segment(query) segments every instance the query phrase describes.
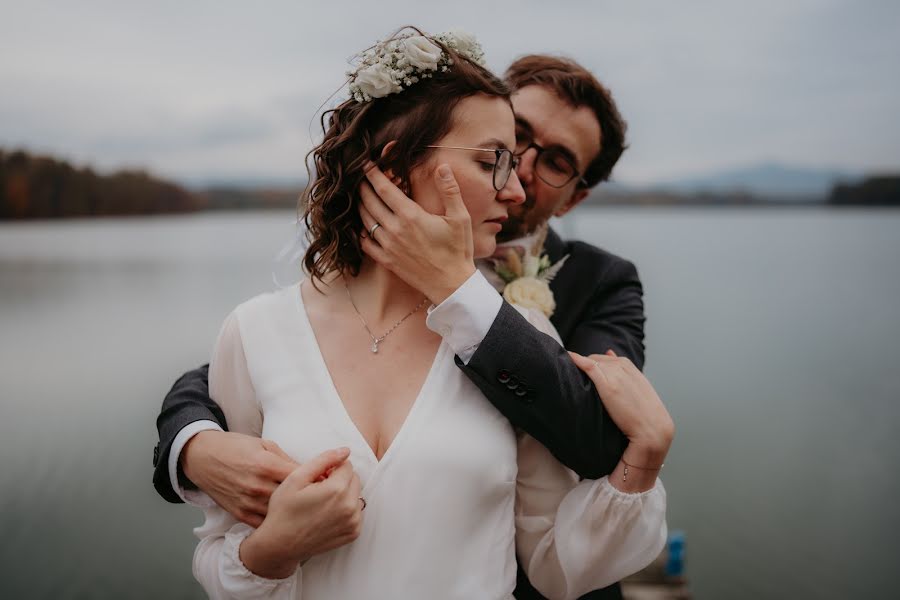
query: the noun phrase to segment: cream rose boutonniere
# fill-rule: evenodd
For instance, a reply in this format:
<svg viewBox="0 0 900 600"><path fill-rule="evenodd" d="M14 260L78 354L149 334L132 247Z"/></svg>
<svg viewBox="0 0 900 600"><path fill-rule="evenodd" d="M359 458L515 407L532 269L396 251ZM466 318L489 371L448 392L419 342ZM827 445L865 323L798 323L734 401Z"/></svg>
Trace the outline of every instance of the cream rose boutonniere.
<svg viewBox="0 0 900 600"><path fill-rule="evenodd" d="M547 282L533 277L521 277L510 282L504 287L503 296L508 302L526 308L532 308L540 310L549 318L555 310L555 300Z"/></svg>
<svg viewBox="0 0 900 600"><path fill-rule="evenodd" d="M555 300L549 285L568 258L568 254L552 265L548 256L542 252L547 233L546 224L539 233L531 250L523 258L513 249L509 249L504 258L494 259L495 272L506 282L502 295L508 302L522 307L540 310L549 318L556 308Z"/></svg>

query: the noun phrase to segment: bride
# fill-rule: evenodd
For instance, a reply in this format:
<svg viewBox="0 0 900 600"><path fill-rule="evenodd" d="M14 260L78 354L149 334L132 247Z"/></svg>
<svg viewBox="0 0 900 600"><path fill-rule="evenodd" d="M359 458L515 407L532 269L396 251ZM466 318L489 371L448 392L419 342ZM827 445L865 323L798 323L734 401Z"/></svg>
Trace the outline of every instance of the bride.
<svg viewBox="0 0 900 600"><path fill-rule="evenodd" d="M490 256L509 207L525 199L515 172L515 123L506 86L482 66L481 47L467 34L426 35L409 29L365 51L350 78L351 97L323 118L324 140L312 151L317 175L303 198L311 244L304 261L308 276L299 285L243 302L226 319L215 347L209 370L210 394L223 409L231 430L272 440L301 465L272 493L266 518L257 529L239 522L218 506L207 507L194 558L194 574L212 598L511 598L516 582L516 556L535 587L550 598L572 598L610 584L646 566L659 552L666 537L665 492L658 481L645 493L620 492L608 479L581 481L529 436L517 432L453 363L454 351L425 325L430 299L366 257L361 238L378 241L377 225L367 232L360 219L358 190L372 164L377 166L428 212L470 218L472 256ZM544 314L521 309L534 325L559 340ZM458 185L462 200L444 201L443 188ZM573 357L587 371L604 361Z"/></svg>

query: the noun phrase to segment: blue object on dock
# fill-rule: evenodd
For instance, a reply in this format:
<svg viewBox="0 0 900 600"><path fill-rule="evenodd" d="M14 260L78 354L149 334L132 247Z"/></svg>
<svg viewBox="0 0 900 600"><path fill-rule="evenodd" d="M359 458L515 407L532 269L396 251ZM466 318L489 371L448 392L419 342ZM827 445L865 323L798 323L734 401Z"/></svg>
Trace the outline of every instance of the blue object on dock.
<svg viewBox="0 0 900 600"><path fill-rule="evenodd" d="M667 560L665 566L665 575L671 577L679 577L683 576L684 570L685 532L676 530L671 532L668 538L668 547Z"/></svg>

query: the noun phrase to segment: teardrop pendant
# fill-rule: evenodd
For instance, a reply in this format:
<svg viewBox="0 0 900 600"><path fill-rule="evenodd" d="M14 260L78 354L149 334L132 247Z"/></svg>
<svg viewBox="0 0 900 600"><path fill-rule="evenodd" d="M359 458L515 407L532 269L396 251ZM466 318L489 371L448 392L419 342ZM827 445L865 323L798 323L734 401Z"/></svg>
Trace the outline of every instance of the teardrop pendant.
<svg viewBox="0 0 900 600"><path fill-rule="evenodd" d="M377 340L373 340L373 344L372 345L371 350L373 354L377 354L378 352L378 342Z"/></svg>

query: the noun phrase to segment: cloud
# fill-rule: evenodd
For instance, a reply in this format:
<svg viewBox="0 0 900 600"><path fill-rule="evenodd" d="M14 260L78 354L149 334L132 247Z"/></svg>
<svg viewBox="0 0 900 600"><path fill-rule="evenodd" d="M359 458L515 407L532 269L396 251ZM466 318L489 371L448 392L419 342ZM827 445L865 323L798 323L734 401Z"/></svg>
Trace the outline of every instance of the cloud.
<svg viewBox="0 0 900 600"><path fill-rule="evenodd" d="M408 0L364 5L220 2L179 3L168 1L133 5L93 1L75 4L2 3L3 14L13 16L0 22L0 144L37 147L106 166L143 164L185 177L227 174L293 176L302 170L302 158L316 136L315 110L342 84L349 56L408 22L435 31L459 27L475 32L484 43L490 65L500 71L516 56L530 52L567 53L593 70L613 91L630 126L631 147L615 171L620 180L643 182L764 160L870 169L900 164L900 81L891 76L900 48L895 31L900 5L889 1L813 0L738 2L665 2L620 3L577 1L563 3L460 0L439 10Z"/></svg>

